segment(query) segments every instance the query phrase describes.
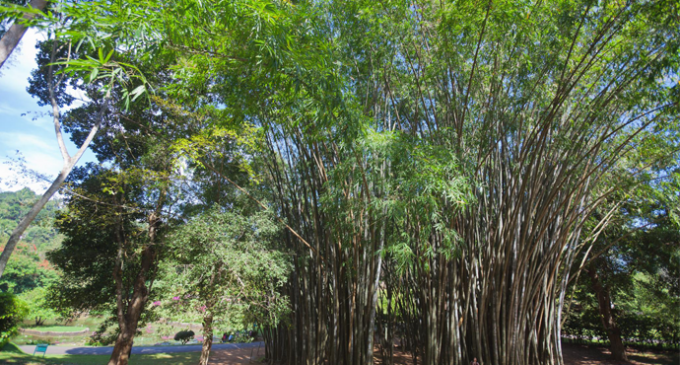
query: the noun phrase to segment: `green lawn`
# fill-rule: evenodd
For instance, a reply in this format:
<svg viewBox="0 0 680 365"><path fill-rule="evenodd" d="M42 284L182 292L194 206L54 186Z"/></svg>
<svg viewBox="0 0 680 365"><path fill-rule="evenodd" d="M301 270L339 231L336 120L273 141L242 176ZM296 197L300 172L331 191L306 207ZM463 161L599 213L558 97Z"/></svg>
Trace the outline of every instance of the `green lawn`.
<svg viewBox="0 0 680 365"><path fill-rule="evenodd" d="M76 332L81 331L85 329L85 327L75 326L67 326L53 325L51 326L44 326L28 328L29 329L44 332Z"/></svg>
<svg viewBox="0 0 680 365"><path fill-rule="evenodd" d="M15 344L8 344L0 353L0 363L5 364L20 365L105 365L109 358L109 355L61 355L33 356L23 353ZM197 363L200 356L200 352L193 352L189 353L164 354L142 355L133 355L130 360L129 365L190 365Z"/></svg>

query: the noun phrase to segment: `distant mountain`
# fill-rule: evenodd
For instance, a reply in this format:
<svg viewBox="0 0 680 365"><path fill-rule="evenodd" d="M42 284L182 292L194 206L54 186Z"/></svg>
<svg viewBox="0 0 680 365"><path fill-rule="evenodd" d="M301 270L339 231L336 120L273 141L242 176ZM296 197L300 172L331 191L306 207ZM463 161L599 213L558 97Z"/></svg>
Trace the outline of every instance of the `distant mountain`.
<svg viewBox="0 0 680 365"><path fill-rule="evenodd" d="M53 226L53 217L61 202L60 200L51 200L38 215L31 225L25 232L11 257L5 272L0 280L0 290L11 290L18 294L44 285L56 276L54 269L45 258L46 253L60 245L62 237ZM11 233L21 219L40 197L28 188L25 188L15 192L0 192L0 247L3 248Z"/></svg>

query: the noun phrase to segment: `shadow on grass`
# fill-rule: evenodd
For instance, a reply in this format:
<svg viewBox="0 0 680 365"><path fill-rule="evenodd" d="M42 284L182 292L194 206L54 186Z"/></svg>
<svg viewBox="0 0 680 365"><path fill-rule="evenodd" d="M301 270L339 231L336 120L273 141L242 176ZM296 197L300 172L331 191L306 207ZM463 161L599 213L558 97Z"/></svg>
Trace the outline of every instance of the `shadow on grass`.
<svg viewBox="0 0 680 365"><path fill-rule="evenodd" d="M108 362L110 355L60 355L34 356L24 353L15 344L9 344L3 348L0 354L0 364L17 365L102 365ZM130 359L129 365L192 365L198 362L201 353L190 353L152 354L146 355L133 355Z"/></svg>
<svg viewBox="0 0 680 365"><path fill-rule="evenodd" d="M18 346L13 343L7 343L0 351L1 352L6 353L23 354L23 353Z"/></svg>
<svg viewBox="0 0 680 365"><path fill-rule="evenodd" d="M628 356L629 361L642 364L669 365L676 365L680 363L680 354L660 353L629 353Z"/></svg>

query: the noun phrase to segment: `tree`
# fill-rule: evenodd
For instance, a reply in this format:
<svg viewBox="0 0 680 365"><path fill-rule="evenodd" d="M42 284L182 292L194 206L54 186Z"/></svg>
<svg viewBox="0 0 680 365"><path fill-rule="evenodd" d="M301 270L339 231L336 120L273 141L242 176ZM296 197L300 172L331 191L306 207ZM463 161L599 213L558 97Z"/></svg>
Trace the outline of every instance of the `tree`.
<svg viewBox="0 0 680 365"><path fill-rule="evenodd" d="M105 118L104 114L107 108L106 99L98 105L98 115L95 121L90 127L88 135L82 142L76 154L71 157L63 140L61 121L60 108L71 103L74 99L66 93L67 83L66 74L64 73L57 77L57 72L65 68L54 64L61 59L70 59L72 55L71 43L61 43L57 38L38 45L41 51L37 58L39 69L33 72L29 91L39 99L39 105L50 105L52 109L52 116L56 137L63 160L62 169L48 189L21 220L11 234L0 256L0 277L2 277L10 257L23 233L52 197L60 188L96 134ZM73 87L73 80L70 80Z"/></svg>
<svg viewBox="0 0 680 365"><path fill-rule="evenodd" d="M38 288L47 286L50 282L56 278L57 274L52 266L46 260L41 258L35 250L35 246L24 243L21 243L18 247L14 260L8 266L5 275L0 282L4 292L12 292L16 294L21 294Z"/></svg>
<svg viewBox="0 0 680 365"><path fill-rule="evenodd" d="M163 209L169 204L167 175L143 169L130 169L119 172L94 167L83 179L74 192L67 200L67 208L57 217L57 226L65 238L60 248L50 253L49 258L64 273L60 281L51 286L51 303L66 314L89 309L104 309L111 308L115 311L119 332L109 364L127 364L129 351L139 323L149 300L153 295L153 284L158 274L158 263L163 251L164 216Z"/></svg>
<svg viewBox="0 0 680 365"><path fill-rule="evenodd" d="M276 290L285 281L288 270L285 255L274 249L272 244L279 231L278 223L266 212L249 215L236 209L225 209L217 206L193 218L175 232L170 239L170 248L177 263L180 292L176 294L178 299L177 304L183 311L190 307L203 315L203 348L199 362L202 365L208 364L213 335L213 320L240 311L249 322L261 325L277 325L286 312L287 302Z"/></svg>
<svg viewBox="0 0 680 365"><path fill-rule="evenodd" d="M407 322L416 353L426 364L467 363L474 353L483 362L514 364L561 362L559 315L586 219L612 192L597 185L618 160L636 148L636 133L674 123L671 86L659 88L665 62L677 65L674 48L654 37L631 39L648 19L657 19L655 33L677 34L657 5L591 7L589 3L540 3L527 7L513 3L397 4L335 2L323 8L330 18L315 30L333 40L328 48L345 81L341 106L334 110L331 97L314 87L330 80L312 76L334 72L308 62L298 73L306 83L299 94L279 86L258 115L268 133L270 184L275 187L277 204L291 226L313 245L298 252L315 258L301 261L290 284L295 326L278 334L274 361L317 362L324 358L342 364L371 362L372 315L382 252L393 253L401 269L398 311ZM401 216L390 211L392 200L403 204ZM237 96L236 86L227 85L222 93ZM453 155L448 164L440 163L439 155ZM645 61L628 52L634 48L643 53ZM387 150L393 143L402 154ZM366 148L367 141L382 149ZM414 168L398 160L402 155ZM300 247L291 236L290 247ZM627 41L625 48L613 46Z"/></svg>
<svg viewBox="0 0 680 365"><path fill-rule="evenodd" d="M606 229L613 206L604 203L618 190L605 182L622 162L641 147L637 136L652 130L654 138L673 141L677 133L678 26L673 4L662 2L598 3L587 1L521 3L328 1L279 2L238 0L209 4L191 1L149 1L130 3L91 2L65 5L71 36L105 50L124 50L128 63L153 69L158 76L156 104L173 99L174 116L198 113L204 118L198 133L166 135L191 164L201 165L257 202L264 211L274 211L285 227L281 244L293 257L293 271L277 292L291 299L290 324L265 328L267 361L295 363L363 364L372 362L376 313L386 301L401 321L386 327L389 332L402 325L412 351L425 364L465 364L474 354L481 362L510 364L561 364L561 315L567 288L581 249L596 238L587 228ZM225 158L218 141L243 137L242 130L255 130L261 142L245 157L254 161L253 176L273 204L268 206L218 167ZM95 75L103 68L95 62L72 64ZM620 170L623 176L637 172L637 168Z"/></svg>
<svg viewBox="0 0 680 365"><path fill-rule="evenodd" d="M47 293L46 287L38 287L30 291L24 293L19 297L28 304L28 312L25 318L29 320L33 320L36 326L42 326L46 321L55 320L59 318L58 314L53 310L49 306L46 299Z"/></svg>
<svg viewBox="0 0 680 365"><path fill-rule="evenodd" d="M15 295L11 293L3 292L5 293L0 293L0 346L4 347L18 332L17 325L27 314L28 310L26 303L25 303Z"/></svg>
<svg viewBox="0 0 680 365"><path fill-rule="evenodd" d="M672 171L673 165L670 170L664 169L661 175L637 185L632 194L614 195L618 208L607 228L597 233L597 238L589 250L594 254L582 258L582 267L586 275L578 283L574 283L572 297L576 297L577 308L571 313L567 313L568 319L567 330L576 333L582 328L601 333L609 339L613 360L627 361L624 339L647 340L653 338L652 328L673 328L679 319L677 310L671 309L680 298L669 283L664 283L662 278L669 273L678 270L673 258L678 256L678 249L674 242L680 241L680 226L671 218L678 199L673 191L677 191L677 171ZM664 340L676 344L677 338L672 329ZM667 308L663 315L653 308ZM578 278L578 272L573 277Z"/></svg>
<svg viewBox="0 0 680 365"><path fill-rule="evenodd" d="M28 7L21 17L14 20L14 22L9 29L0 34L0 69L2 67L13 51L17 46L28 28L27 24L47 8L47 0L32 0L27 4Z"/></svg>

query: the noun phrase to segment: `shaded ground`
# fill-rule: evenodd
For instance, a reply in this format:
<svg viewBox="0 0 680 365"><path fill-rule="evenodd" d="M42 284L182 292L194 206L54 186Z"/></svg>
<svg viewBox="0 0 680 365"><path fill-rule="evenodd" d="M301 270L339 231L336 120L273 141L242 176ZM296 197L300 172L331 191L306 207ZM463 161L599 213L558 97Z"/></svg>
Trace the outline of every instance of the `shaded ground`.
<svg viewBox="0 0 680 365"><path fill-rule="evenodd" d="M48 355L44 357L42 355L34 356L22 352L18 347L13 344L9 344L4 347L0 353L0 364L15 365L101 365L106 364L110 356L106 355ZM133 355L129 365L196 365L201 354L197 352L186 352L184 353L156 354L144 355Z"/></svg>
<svg viewBox="0 0 680 365"><path fill-rule="evenodd" d="M109 355L82 355L68 354L40 356L35 357L22 352L19 348L13 345L8 345L0 354L0 364L17 365L103 365L108 361ZM605 348L591 347L580 345L564 344L563 349L565 365L619 365L624 363L609 360L609 351ZM252 363L256 364L264 357L264 348L255 344L249 344L253 347L244 348L218 349L212 351L210 365L242 365ZM196 365L200 356L200 352L181 352L177 353L133 354L129 365ZM628 353L630 364L639 365L657 364L662 365L680 365L680 355L676 353L643 352L629 349ZM410 355L395 350L394 364L409 365L413 363ZM380 357L376 355L376 364L381 364Z"/></svg>
<svg viewBox="0 0 680 365"><path fill-rule="evenodd" d="M253 363L259 362L265 356L264 346L261 347L245 348L233 350L221 350L211 351L211 354L209 364L214 365L237 365Z"/></svg>
<svg viewBox="0 0 680 365"><path fill-rule="evenodd" d="M607 348L599 347L593 347L582 345L565 344L563 347L564 365L613 365L626 364L622 362L610 360L610 352ZM629 364L640 365L654 364L669 365L676 365L680 364L680 356L678 353L664 352L658 352L640 351L628 348L627 353L629 360Z"/></svg>
<svg viewBox="0 0 680 365"><path fill-rule="evenodd" d="M651 364L666 365L680 365L680 354L669 352L660 352L640 351L628 348L627 353L629 359L628 363L610 360L610 353L607 348L579 345L563 344L564 365L569 365L636 365L647 365ZM395 349L395 353L394 364L405 365L409 365L413 364L411 356ZM376 351L376 364L381 364L379 353Z"/></svg>
<svg viewBox="0 0 680 365"><path fill-rule="evenodd" d="M46 355L110 355L114 347L98 347L76 346L48 346ZM141 355L167 353L200 352L202 347L199 343L199 345L167 346L133 346L132 355ZM243 348L247 349L263 345L261 343L235 343L219 344L213 344L213 350L234 350ZM18 347L24 352L30 355L34 350L36 345L23 345Z"/></svg>
<svg viewBox="0 0 680 365"><path fill-rule="evenodd" d="M402 352L395 348L393 355L393 363L396 365L409 365L413 364L413 360L412 356L408 353ZM374 361L376 365L382 365L383 363L382 358L379 351L374 351Z"/></svg>

